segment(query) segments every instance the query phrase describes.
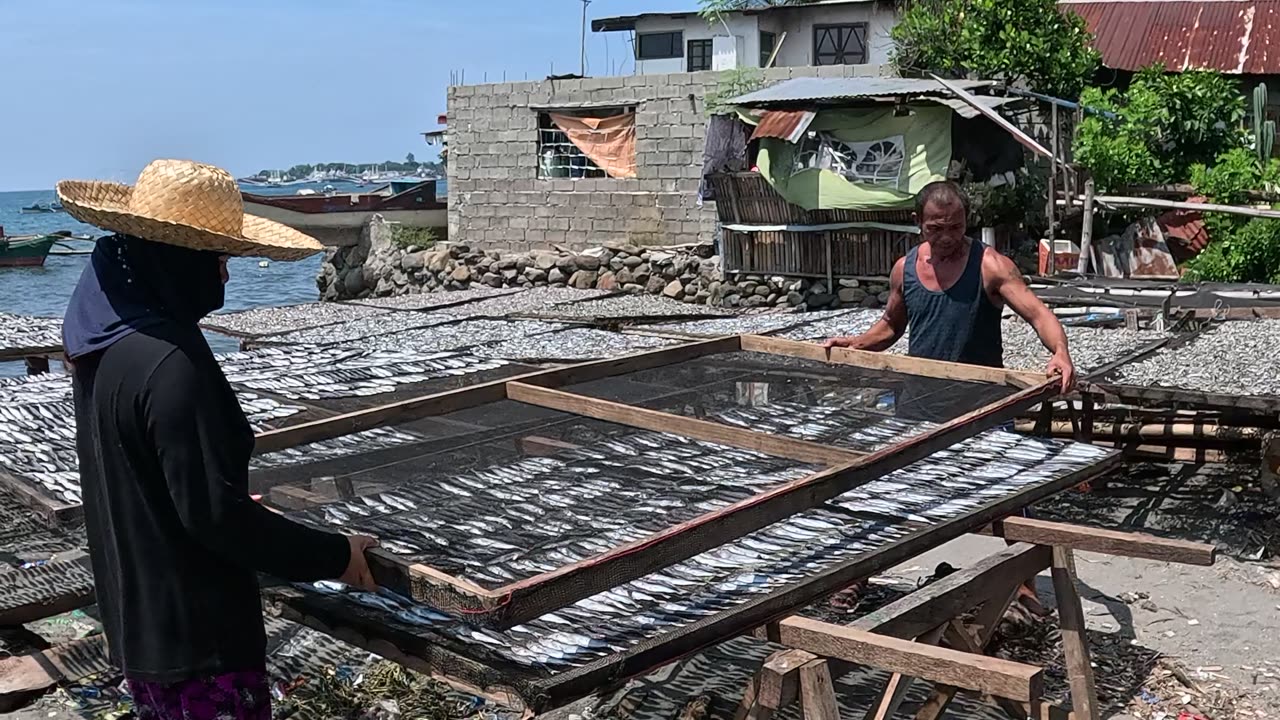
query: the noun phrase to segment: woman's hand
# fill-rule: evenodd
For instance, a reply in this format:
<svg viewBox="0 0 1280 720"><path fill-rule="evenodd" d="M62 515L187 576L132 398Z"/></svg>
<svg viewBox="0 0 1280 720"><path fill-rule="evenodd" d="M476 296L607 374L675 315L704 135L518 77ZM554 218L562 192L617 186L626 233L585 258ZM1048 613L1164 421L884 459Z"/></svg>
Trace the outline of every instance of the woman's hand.
<svg viewBox="0 0 1280 720"><path fill-rule="evenodd" d="M378 541L372 537L357 535L347 536L350 548L350 558L346 570L338 580L344 584L370 592L375 592L377 587L365 557L365 551L378 546Z"/></svg>

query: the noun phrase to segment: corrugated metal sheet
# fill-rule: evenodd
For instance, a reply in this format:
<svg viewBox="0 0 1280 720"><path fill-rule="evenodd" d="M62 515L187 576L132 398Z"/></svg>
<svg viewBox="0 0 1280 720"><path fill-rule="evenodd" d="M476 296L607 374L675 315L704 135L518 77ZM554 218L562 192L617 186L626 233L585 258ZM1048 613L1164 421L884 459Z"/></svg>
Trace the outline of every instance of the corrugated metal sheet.
<svg viewBox="0 0 1280 720"><path fill-rule="evenodd" d="M761 117L757 126L749 140L755 140L763 138L776 138L796 142L802 137L816 116L816 112L804 110L775 110L765 112Z"/></svg>
<svg viewBox="0 0 1280 720"><path fill-rule="evenodd" d="M901 98L917 96L950 96L949 92L940 84L933 80L902 78L794 78L763 89L734 98L730 102L737 105L752 106L780 103L815 102L881 98ZM968 90L990 86L994 83L986 81L956 81L957 85Z"/></svg>
<svg viewBox="0 0 1280 720"><path fill-rule="evenodd" d="M1280 0L1256 0L1250 1L1218 0L1203 2L1176 0L1125 0L1102 2L1068 0L1059 4L1060 9L1080 14L1096 37L1095 43L1106 67L1130 71L1161 62L1168 70L1211 69L1231 74L1280 74Z"/></svg>

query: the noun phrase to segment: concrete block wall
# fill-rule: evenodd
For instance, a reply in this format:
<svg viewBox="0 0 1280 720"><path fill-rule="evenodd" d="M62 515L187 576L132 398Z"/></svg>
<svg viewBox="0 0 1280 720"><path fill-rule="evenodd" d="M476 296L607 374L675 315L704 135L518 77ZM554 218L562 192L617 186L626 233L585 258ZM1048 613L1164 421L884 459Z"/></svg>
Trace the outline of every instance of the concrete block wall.
<svg viewBox="0 0 1280 720"><path fill-rule="evenodd" d="M699 208L696 194L699 187L707 113L704 98L717 87L721 73L703 72L454 86L448 90L449 145L449 240L482 249L518 252L561 245L577 250L611 241L646 246L708 242L715 236L716 216L712 203ZM538 113L544 110L606 105L635 105L637 114L637 179L538 179ZM767 83L805 76L842 77L882 75L881 65L776 68L764 72Z"/></svg>

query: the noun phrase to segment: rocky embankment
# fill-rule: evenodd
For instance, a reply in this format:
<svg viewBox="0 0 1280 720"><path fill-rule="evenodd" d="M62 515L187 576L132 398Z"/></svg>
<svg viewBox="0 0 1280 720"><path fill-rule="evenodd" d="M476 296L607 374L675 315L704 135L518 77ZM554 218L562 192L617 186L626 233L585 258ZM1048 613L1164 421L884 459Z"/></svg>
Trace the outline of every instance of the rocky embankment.
<svg viewBox="0 0 1280 720"><path fill-rule="evenodd" d="M496 288L553 286L653 294L685 302L732 307L804 307L810 309L881 306L887 297L887 281L837 280L832 288L823 280L731 273L726 276L711 245L656 249L609 243L580 252L542 250L510 255L458 245L443 244L428 248L397 245L387 227L373 224L357 246L329 249L317 281L322 299L330 301L466 289L477 284Z"/></svg>

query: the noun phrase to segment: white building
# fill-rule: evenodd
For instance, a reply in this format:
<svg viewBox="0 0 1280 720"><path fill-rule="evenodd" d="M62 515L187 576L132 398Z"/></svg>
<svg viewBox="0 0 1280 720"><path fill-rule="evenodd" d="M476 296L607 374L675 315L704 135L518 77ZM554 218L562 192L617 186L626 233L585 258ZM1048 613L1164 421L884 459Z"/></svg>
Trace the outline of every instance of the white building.
<svg viewBox="0 0 1280 720"><path fill-rule="evenodd" d="M742 67L766 67L777 49L773 67L833 65L887 65L893 44L889 33L898 20L893 3L876 0L824 0L802 5L763 8L725 13L723 20L710 23L696 12L656 13L595 19L591 24L594 32L629 32L635 52L635 74L653 74L732 69Z"/></svg>

